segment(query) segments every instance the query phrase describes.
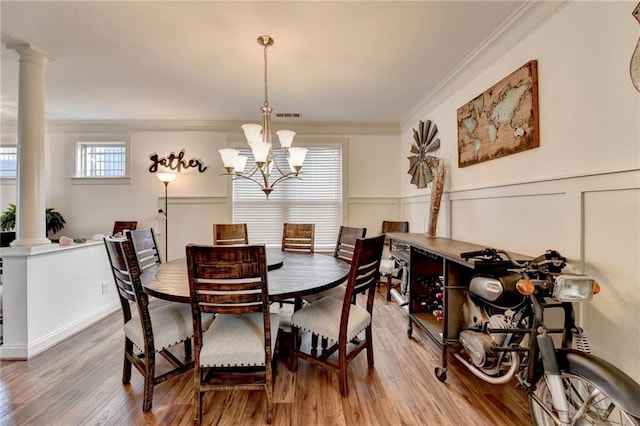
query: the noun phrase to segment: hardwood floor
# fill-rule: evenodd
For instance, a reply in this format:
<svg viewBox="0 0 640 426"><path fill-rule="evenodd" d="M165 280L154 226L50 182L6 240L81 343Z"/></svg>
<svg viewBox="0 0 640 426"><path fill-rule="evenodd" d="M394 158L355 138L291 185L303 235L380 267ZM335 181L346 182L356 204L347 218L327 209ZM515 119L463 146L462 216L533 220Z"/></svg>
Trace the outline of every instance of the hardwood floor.
<svg viewBox="0 0 640 426"><path fill-rule="evenodd" d="M415 328L412 340L406 336L407 317L395 303L385 304L386 287L381 287L378 291L374 313L374 369L367 368L366 354L362 353L349 366L349 398L341 398L336 376L300 360L297 373L290 372L283 360L279 362L274 388L274 425L531 425L525 391L512 385L488 385L471 375L457 361L451 360L447 383L439 383L432 370L440 363L440 349L425 335ZM142 378L134 369L130 385L121 384L123 339L120 311L91 327L27 361L0 361L0 425L94 425L193 424L193 385L191 372L170 380L155 387L152 412L142 413ZM260 392L219 392L206 394L204 401L203 424L238 425L265 425L264 393Z"/></svg>

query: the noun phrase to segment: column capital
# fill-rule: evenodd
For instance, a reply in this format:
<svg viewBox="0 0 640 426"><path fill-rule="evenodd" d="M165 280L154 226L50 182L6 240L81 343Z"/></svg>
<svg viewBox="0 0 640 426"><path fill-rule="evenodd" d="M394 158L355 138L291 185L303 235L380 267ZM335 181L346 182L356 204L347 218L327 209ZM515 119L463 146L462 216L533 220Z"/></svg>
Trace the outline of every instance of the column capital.
<svg viewBox="0 0 640 426"><path fill-rule="evenodd" d="M54 61L56 59L47 53L42 49L38 47L31 43L26 42L19 40L12 40L5 43L6 48L11 50L15 50L19 54L21 59L27 59L27 58L41 62L43 64Z"/></svg>

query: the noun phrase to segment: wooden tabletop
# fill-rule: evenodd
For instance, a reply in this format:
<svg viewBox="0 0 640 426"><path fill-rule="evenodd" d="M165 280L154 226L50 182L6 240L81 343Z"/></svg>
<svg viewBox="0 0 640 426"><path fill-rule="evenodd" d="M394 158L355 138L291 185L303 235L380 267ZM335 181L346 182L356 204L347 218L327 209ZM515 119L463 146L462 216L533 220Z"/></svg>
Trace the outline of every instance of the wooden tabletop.
<svg viewBox="0 0 640 426"><path fill-rule="evenodd" d="M464 252L478 251L487 248L487 246L439 237L429 237L419 233L388 233L387 237L407 244L414 247L421 248L431 253L436 254L444 258L471 268L474 266L474 260L466 260L459 255ZM512 252L508 252L513 259L522 260L530 260L530 256Z"/></svg>
<svg viewBox="0 0 640 426"><path fill-rule="evenodd" d="M349 273L350 265L330 255L317 253L299 253L268 250L268 258L280 258L282 266L269 270L267 276L270 300L276 301L297 298L316 293L335 287L346 279ZM142 279L145 292L158 298L185 303L189 303L189 288L186 259L182 258L160 264L156 270Z"/></svg>

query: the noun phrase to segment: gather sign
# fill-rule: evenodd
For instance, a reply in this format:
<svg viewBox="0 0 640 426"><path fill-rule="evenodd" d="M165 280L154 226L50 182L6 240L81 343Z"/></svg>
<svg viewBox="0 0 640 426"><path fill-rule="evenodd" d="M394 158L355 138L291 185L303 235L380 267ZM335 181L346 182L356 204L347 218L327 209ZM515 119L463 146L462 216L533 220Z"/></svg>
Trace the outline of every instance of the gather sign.
<svg viewBox="0 0 640 426"><path fill-rule="evenodd" d="M203 161L200 159L192 158L188 160L185 159L185 150L183 149L176 155L173 151L166 157L161 157L156 153L151 154L149 157L152 162L149 168L149 173L157 173L159 166L162 166L178 172L191 168L196 168L201 173L207 170L208 167L204 165Z"/></svg>

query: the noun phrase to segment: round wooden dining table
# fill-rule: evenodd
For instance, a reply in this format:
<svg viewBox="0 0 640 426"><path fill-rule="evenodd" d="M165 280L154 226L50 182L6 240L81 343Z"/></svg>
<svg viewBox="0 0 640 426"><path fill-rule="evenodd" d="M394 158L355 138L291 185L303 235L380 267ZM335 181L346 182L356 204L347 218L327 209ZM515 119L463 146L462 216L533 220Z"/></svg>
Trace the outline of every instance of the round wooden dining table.
<svg viewBox="0 0 640 426"><path fill-rule="evenodd" d="M336 286L345 281L349 273L350 265L337 258L326 254L311 253L284 252L279 249L266 249L268 269L267 275L269 296L271 301L283 301L289 299L294 299L298 300L304 296L321 292ZM142 278L144 291L150 295L167 300L184 303L190 303L189 281L186 263L186 258L174 260L158 265L154 274Z"/></svg>

